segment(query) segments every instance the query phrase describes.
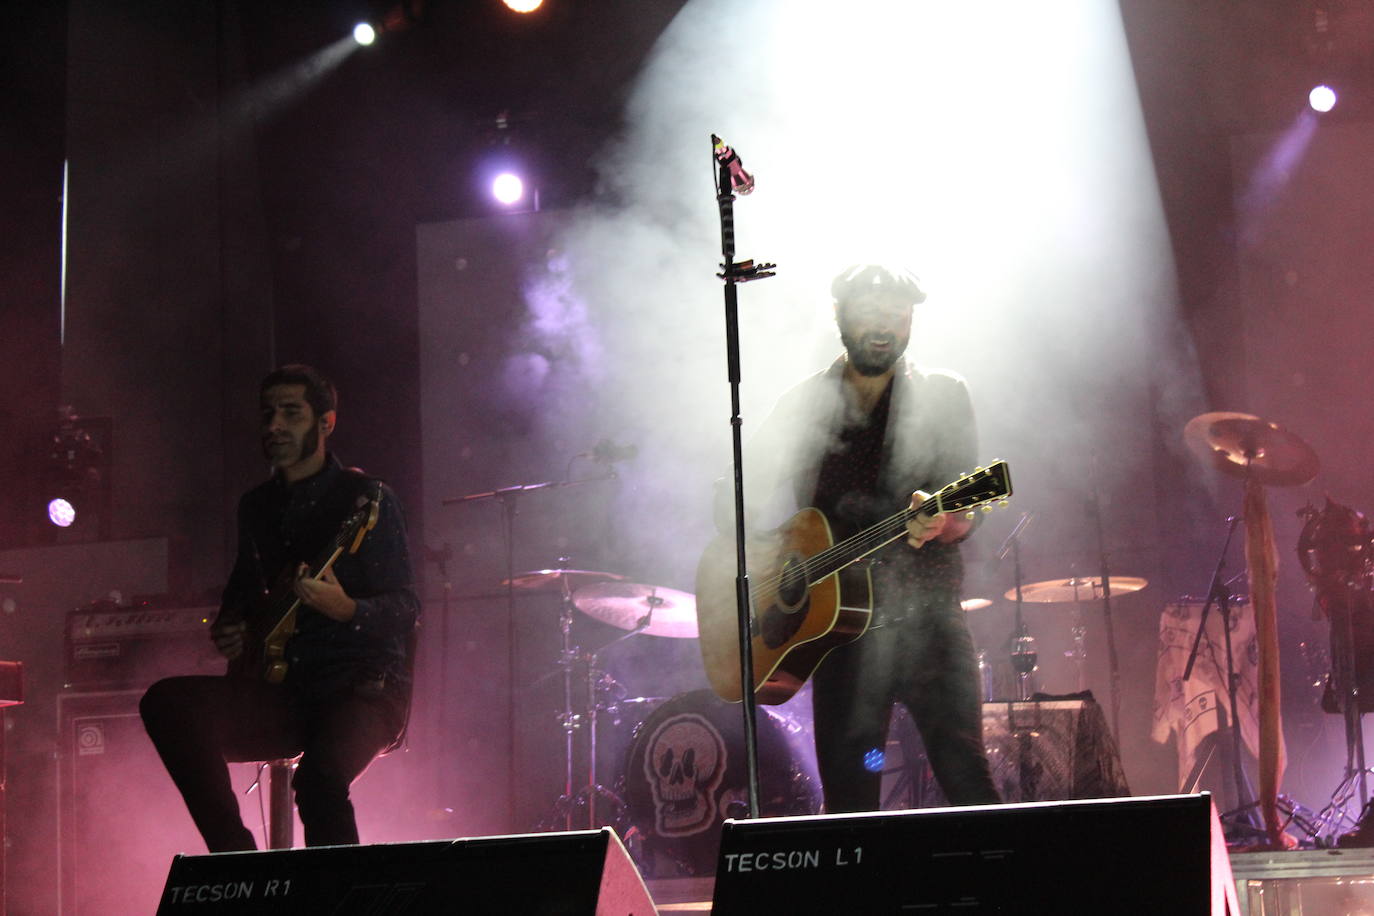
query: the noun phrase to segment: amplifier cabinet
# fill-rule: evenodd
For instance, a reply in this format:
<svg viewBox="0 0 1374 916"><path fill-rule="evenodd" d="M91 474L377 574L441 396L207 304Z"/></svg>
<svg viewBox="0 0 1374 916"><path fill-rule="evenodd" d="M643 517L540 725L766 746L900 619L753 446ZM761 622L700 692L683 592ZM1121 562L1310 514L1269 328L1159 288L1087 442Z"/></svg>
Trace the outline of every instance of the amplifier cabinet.
<svg viewBox="0 0 1374 916"><path fill-rule="evenodd" d="M156 908L169 861L174 853L201 851L205 848L145 731L137 709L142 690L58 694L58 801L59 911L64 916L107 916L119 913L152 913Z"/></svg>
<svg viewBox="0 0 1374 916"><path fill-rule="evenodd" d="M100 601L89 608L70 612L67 616L65 630L65 686L79 689L111 689L144 687L163 677L186 674L222 674L225 660L215 650L209 634L209 624L217 612L215 607L172 608L124 607Z"/></svg>
<svg viewBox="0 0 1374 916"><path fill-rule="evenodd" d="M990 702L983 705L984 744L999 792L1004 802L1041 801L1130 796L1116 745L1099 704L1092 700L1074 699L1015 702Z"/></svg>

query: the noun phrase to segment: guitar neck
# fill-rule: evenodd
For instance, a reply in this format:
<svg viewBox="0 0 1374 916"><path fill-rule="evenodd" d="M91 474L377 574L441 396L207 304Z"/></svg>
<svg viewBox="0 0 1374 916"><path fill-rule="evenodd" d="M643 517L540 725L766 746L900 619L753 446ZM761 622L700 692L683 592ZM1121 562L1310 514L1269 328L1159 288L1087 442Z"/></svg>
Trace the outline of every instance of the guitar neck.
<svg viewBox="0 0 1374 916"><path fill-rule="evenodd" d="M804 564L807 581L814 582L838 571L904 536L908 522L922 512L933 514L940 511L938 495L929 498L916 507L907 507L857 534L840 542L808 558Z"/></svg>

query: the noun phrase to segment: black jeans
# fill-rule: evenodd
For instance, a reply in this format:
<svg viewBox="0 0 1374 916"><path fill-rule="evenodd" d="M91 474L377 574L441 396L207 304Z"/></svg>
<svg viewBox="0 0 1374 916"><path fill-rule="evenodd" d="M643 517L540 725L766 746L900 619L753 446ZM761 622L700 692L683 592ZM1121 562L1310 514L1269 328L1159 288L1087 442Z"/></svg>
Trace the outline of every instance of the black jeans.
<svg viewBox="0 0 1374 916"><path fill-rule="evenodd" d="M990 773L982 738L982 713L975 653L963 611L952 588L925 588L903 602L888 601L875 613L874 626L856 641L831 652L814 676L813 705L817 759L827 813L877 810L880 804L881 767L865 767L866 754L884 749L893 702L904 702L920 734L935 778L951 804L996 804L1001 802Z"/></svg>
<svg viewBox="0 0 1374 916"><path fill-rule="evenodd" d="M226 762L271 760L302 755L292 783L307 846L357 844L358 835L349 787L377 755L391 744L402 725L403 711L389 698L346 690L308 705L294 702L286 689L263 682L208 676L166 678L154 684L143 697L139 708L147 731L187 807L210 852L256 849L253 834L244 826Z"/></svg>

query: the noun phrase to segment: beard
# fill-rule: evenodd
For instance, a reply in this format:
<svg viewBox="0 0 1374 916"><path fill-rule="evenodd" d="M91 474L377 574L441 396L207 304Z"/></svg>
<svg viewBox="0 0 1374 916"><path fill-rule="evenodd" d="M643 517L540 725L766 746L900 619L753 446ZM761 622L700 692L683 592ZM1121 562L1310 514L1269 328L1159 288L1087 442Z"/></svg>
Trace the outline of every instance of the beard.
<svg viewBox="0 0 1374 916"><path fill-rule="evenodd" d="M288 438L288 443L294 450L294 454L289 453L279 456L275 454L272 447L274 441L269 437L264 437L262 441L262 448L264 455L271 464L276 467L282 467L295 464L313 455L320 446L320 433L318 425L312 425L299 441Z"/></svg>
<svg viewBox="0 0 1374 916"><path fill-rule="evenodd" d="M880 376L892 368L898 359L902 357L909 341L892 334L866 335L861 338L856 338L842 328L840 332L841 340L847 352L849 365L860 375L869 377ZM885 349L875 350L868 345L876 341L890 342L890 346Z"/></svg>

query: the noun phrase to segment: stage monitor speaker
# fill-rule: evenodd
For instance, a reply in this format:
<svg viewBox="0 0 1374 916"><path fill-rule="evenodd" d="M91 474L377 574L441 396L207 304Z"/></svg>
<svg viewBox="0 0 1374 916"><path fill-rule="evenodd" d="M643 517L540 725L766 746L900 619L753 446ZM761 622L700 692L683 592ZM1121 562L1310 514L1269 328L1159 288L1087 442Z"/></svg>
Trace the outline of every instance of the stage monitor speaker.
<svg viewBox="0 0 1374 916"><path fill-rule="evenodd" d="M917 810L905 812L727 821L723 833L712 908L713 916L744 916L766 911L799 916L806 914L1029 914L1166 913L1172 916L1222 916L1239 913L1227 853L1211 797L1205 794Z"/></svg>
<svg viewBox="0 0 1374 916"><path fill-rule="evenodd" d="M367 914L426 916L433 914L553 916L645 916L656 913L646 887L612 829L378 845L322 847L276 851L175 857L156 914L281 914L326 913L348 916Z"/></svg>

